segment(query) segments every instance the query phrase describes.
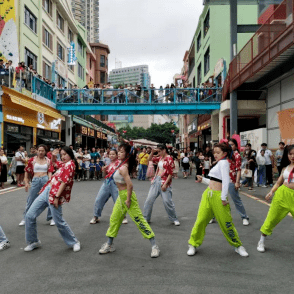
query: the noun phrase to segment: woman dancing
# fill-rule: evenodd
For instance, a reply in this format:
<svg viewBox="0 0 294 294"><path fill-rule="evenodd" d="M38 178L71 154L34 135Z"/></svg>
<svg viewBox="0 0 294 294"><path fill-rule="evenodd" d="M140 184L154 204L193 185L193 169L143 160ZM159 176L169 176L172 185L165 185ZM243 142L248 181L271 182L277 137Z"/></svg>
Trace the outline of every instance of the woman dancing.
<svg viewBox="0 0 294 294"><path fill-rule="evenodd" d="M189 242L189 249L187 253L189 256L196 255L196 249L202 244L205 234L205 230L207 225L214 215L217 220L219 225L225 237L230 244L235 247L235 252L245 257L248 255L240 240L237 232L232 221L229 203L227 199L227 196L229 188L230 176L229 177L230 166L227 157L231 152L232 150L229 145L222 143L224 144L218 144L214 146L214 156L217 163L210 171L209 174L210 180L201 176L197 176L198 180L210 186L204 191L199 208L197 218L194 226L192 230Z"/></svg>
<svg viewBox="0 0 294 294"><path fill-rule="evenodd" d="M25 218L26 214L35 200L39 195L39 193L42 188L51 178L53 171L54 173L54 168L49 160L46 156L46 152L47 148L45 145L39 145L37 149L37 155L29 159L28 163L25 169L25 191L28 192L30 179L32 179L31 186L24 213L23 214L23 220L19 224L19 226L25 226ZM47 221L51 220L50 225L54 227L55 223L50 212L50 208L48 208Z"/></svg>
<svg viewBox="0 0 294 294"><path fill-rule="evenodd" d="M151 255L152 258L159 257L160 251L155 241L155 236L151 228L143 216L135 193L133 190L133 185L129 175L132 170L135 159L134 155L132 153L133 150L129 144L123 144L119 147L118 158L121 162L121 164L113 174L113 179L116 183L119 191L119 196L114 206L112 214L110 218L110 225L106 235L108 237L108 241L103 245L99 251L100 254L104 254L116 251L113 244L113 240L117 235L123 219L126 213L128 213L139 229L143 237L150 240L152 248Z"/></svg>
<svg viewBox="0 0 294 294"><path fill-rule="evenodd" d="M111 196L113 198L113 202L115 203L118 197L118 190L116 185L114 181L110 179L109 180L110 175L114 172L116 168L119 164L117 151L116 149L112 149L109 153L109 157L111 161L110 165L104 167L103 169L105 170L106 174L106 179L102 185L97 195L94 206L94 215L90 222L90 224L95 224L100 222L100 218L102 214L103 209L105 205ZM125 224L128 222L126 217L125 219L124 217L123 222Z"/></svg>
<svg viewBox="0 0 294 294"><path fill-rule="evenodd" d="M152 150L152 153L158 151L160 158L158 164L157 170L153 179L151 185L147 198L144 205L144 218L150 223L153 206L156 199L160 194L162 198L164 206L169 218L176 226L181 225L177 217L174 204L172 200L172 190L171 186L174 167L174 162L172 158L168 154L166 145L158 145L158 150Z"/></svg>
<svg viewBox="0 0 294 294"><path fill-rule="evenodd" d="M69 226L63 218L62 213L62 204L70 201L72 187L74 182L73 181L77 164L72 149L66 146L61 149L61 161L56 161L56 155L60 152L57 149L52 152L52 162L57 169L58 169L51 179L44 186L40 192L39 197L35 200L26 214L25 221L25 235L28 246L24 248L24 251L31 251L41 246L41 243L37 235L36 220L39 215L49 206L54 220L59 231L65 243L72 248L74 252L80 251L80 243L77 239Z"/></svg>
<svg viewBox="0 0 294 294"><path fill-rule="evenodd" d="M259 242L258 243L257 250L260 252L265 252L265 240L266 236L271 235L273 230L279 222L283 220L289 212L294 216L294 145L291 145L284 149L284 153L283 160L286 156L288 157L287 164L283 165L283 166L287 165L282 171L280 176L278 180L271 190L266 196L265 198L268 202L275 192L275 195L273 199L268 213L263 225L260 230L262 234Z"/></svg>

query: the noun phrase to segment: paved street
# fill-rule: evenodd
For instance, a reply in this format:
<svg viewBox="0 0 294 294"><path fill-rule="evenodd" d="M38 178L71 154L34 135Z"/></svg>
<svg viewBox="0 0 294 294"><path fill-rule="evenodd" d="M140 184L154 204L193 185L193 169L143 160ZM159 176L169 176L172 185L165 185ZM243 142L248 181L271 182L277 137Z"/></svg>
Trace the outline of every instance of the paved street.
<svg viewBox="0 0 294 294"><path fill-rule="evenodd" d="M267 251L263 254L257 252L256 246L260 236L259 229L268 212L268 207L262 203L245 196L242 196L251 223L249 227L244 227L233 206L232 215L241 239L250 256L246 258L240 257L226 241L217 224L208 225L205 241L195 256L187 257L187 241L196 217L199 203L205 186L194 182L194 177L187 180L181 178L174 181L173 188L174 201L181 224L180 228L170 224L160 198L155 203L151 225L156 235L156 239L161 251L161 256L157 259L150 259L151 247L149 241L143 239L129 217L129 224L122 226L118 237L115 241L116 252L102 256L97 253L106 239L105 235L113 205L112 199L107 203L100 224L90 226L94 201L101 182L82 182L74 184L71 202L63 206L65 218L82 244L82 250L76 254L67 248L55 227L50 227L45 220L45 212L38 219L39 237L44 247L28 253L22 251L25 245L24 228L19 226L27 195L23 189L0 195L0 218L1 224L12 245L11 248L0 253L0 293L204 293L292 293L294 284L292 270L294 261L293 246L294 239L292 218L288 217L280 224L272 236L266 240ZM134 179L134 187L142 209L151 182L139 182Z"/></svg>

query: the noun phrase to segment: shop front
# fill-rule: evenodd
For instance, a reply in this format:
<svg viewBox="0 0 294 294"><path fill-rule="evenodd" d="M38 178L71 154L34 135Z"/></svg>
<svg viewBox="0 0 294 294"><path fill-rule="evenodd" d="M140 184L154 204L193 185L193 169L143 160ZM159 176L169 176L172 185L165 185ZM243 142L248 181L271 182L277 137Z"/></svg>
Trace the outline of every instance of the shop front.
<svg viewBox="0 0 294 294"><path fill-rule="evenodd" d="M2 145L9 156L22 144L28 152L30 147L42 143L51 147L63 143L60 141L61 121L65 119L57 110L14 90L3 87L2 104L3 121L2 126Z"/></svg>
<svg viewBox="0 0 294 294"><path fill-rule="evenodd" d="M203 124L198 125L196 135L195 135L197 138L197 142L196 142L199 149L200 150L204 150L206 146L208 146L212 147L211 144L211 120L208 120L202 123Z"/></svg>

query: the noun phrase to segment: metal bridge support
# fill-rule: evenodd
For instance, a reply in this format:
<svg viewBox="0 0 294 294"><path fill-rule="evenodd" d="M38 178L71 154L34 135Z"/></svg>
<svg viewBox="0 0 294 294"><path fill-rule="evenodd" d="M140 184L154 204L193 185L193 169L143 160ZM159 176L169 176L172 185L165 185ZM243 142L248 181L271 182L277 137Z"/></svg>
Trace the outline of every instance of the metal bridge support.
<svg viewBox="0 0 294 294"><path fill-rule="evenodd" d="M237 22L237 0L230 0L230 28L231 32L230 36L231 38L231 50L230 54L231 60L232 61L237 53L237 27L238 29ZM234 91L230 94L230 134L231 136L236 133L238 133L238 108L237 93L238 92Z"/></svg>
<svg viewBox="0 0 294 294"><path fill-rule="evenodd" d="M69 116L65 116L65 140L66 146L72 145L72 130L73 124L72 117L71 115Z"/></svg>

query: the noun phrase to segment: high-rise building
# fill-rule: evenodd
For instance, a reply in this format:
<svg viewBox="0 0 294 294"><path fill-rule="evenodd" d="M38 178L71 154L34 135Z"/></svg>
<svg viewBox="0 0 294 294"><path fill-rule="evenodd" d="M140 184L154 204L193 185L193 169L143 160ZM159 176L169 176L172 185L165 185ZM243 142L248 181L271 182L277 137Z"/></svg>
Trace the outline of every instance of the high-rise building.
<svg viewBox="0 0 294 294"><path fill-rule="evenodd" d="M128 67L113 69L109 74L109 81L113 86L129 84L135 85L136 83L142 85L140 86L149 88L150 86L151 78L148 69L148 65L139 65L137 66Z"/></svg>
<svg viewBox="0 0 294 294"><path fill-rule="evenodd" d="M93 43L99 43L99 0L71 0L72 11L75 18L78 22L86 28L87 32L87 36L88 42Z"/></svg>

